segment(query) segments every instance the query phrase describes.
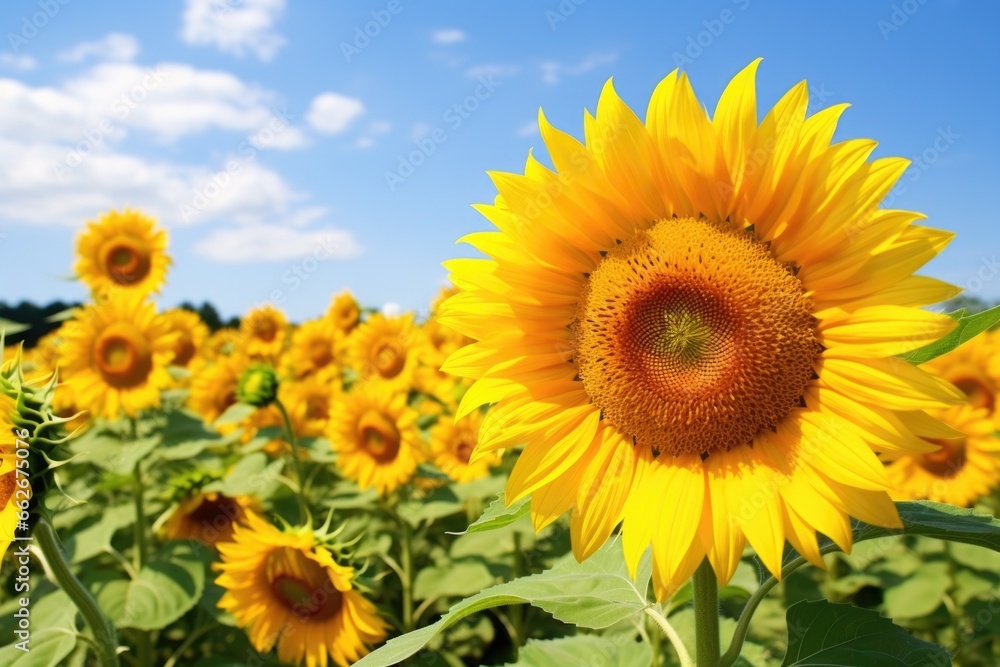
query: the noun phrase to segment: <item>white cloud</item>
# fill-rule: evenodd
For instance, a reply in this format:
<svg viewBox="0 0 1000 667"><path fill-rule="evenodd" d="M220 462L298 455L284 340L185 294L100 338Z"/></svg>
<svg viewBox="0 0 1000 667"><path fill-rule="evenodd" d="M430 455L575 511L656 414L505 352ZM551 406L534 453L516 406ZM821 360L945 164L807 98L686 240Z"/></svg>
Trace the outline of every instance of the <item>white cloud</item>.
<svg viewBox="0 0 1000 667"><path fill-rule="evenodd" d="M144 67L131 63L101 63L57 87L32 87L13 79L0 79L0 98L5 99L7 112L0 117L0 136L50 141L76 142L99 135L100 141L122 139L130 130L141 130L161 141L173 141L180 137L215 129L245 133L255 137L269 127L274 137L266 143L268 148L293 148L305 143L301 131L293 126L287 112L278 107L275 93L245 82L228 72L198 69L186 64L161 64L154 67Z"/></svg>
<svg viewBox="0 0 1000 667"><path fill-rule="evenodd" d="M7 67L12 69L24 71L37 68L37 61L31 56L24 54L19 55L3 52L0 55L0 66Z"/></svg>
<svg viewBox="0 0 1000 667"><path fill-rule="evenodd" d="M313 100L305 118L316 131L327 134L337 134L344 131L352 120L364 112L364 105L360 100L331 92L327 92L319 95Z"/></svg>
<svg viewBox="0 0 1000 667"><path fill-rule="evenodd" d="M539 127L537 121L532 121L521 126L516 131L517 136L533 136L539 134Z"/></svg>
<svg viewBox="0 0 1000 667"><path fill-rule="evenodd" d="M515 75L519 71L519 67L514 65L494 64L483 64L470 67L465 71L466 75L472 78L491 77L507 77Z"/></svg>
<svg viewBox="0 0 1000 667"><path fill-rule="evenodd" d="M257 225L215 230L195 245L195 251L200 255L211 260L230 263L264 261L283 261L311 256L320 261L335 259L346 259L358 256L362 249L351 233L345 230L332 227L306 231L283 225Z"/></svg>
<svg viewBox="0 0 1000 667"><path fill-rule="evenodd" d="M369 126L369 132L372 134L386 134L392 130L392 123L385 121L373 121Z"/></svg>
<svg viewBox="0 0 1000 667"><path fill-rule="evenodd" d="M100 60L127 61L133 60L138 53L139 49L138 42L134 36L120 33L111 33L100 40L78 44L72 48L57 54L56 59L62 62L81 62L92 56Z"/></svg>
<svg viewBox="0 0 1000 667"><path fill-rule="evenodd" d="M181 37L186 43L198 45L213 45L221 51L241 57L248 51L264 61L271 60L286 40L274 31L274 25L284 12L285 0L186 0Z"/></svg>
<svg viewBox="0 0 1000 667"><path fill-rule="evenodd" d="M379 311L386 317L395 317L400 315L403 311L403 310L400 304L395 302L386 302Z"/></svg>
<svg viewBox="0 0 1000 667"><path fill-rule="evenodd" d="M459 29L452 29L438 29L432 33L431 38L434 43L441 44L452 44L461 42L466 40L467 36L465 32Z"/></svg>
<svg viewBox="0 0 1000 667"><path fill-rule="evenodd" d="M617 52L608 52L588 56L576 64L569 64L552 61L547 61L540 64L543 82L552 85L558 84L562 76L578 76L591 71L603 65L611 64L617 60L618 56Z"/></svg>
<svg viewBox="0 0 1000 667"><path fill-rule="evenodd" d="M374 140L369 136L362 136L357 139L354 144L356 148L362 149L366 149L370 148L374 146Z"/></svg>
<svg viewBox="0 0 1000 667"><path fill-rule="evenodd" d="M418 141L424 138L431 132L432 128L429 124L422 122L412 124L410 132L410 139L413 141Z"/></svg>

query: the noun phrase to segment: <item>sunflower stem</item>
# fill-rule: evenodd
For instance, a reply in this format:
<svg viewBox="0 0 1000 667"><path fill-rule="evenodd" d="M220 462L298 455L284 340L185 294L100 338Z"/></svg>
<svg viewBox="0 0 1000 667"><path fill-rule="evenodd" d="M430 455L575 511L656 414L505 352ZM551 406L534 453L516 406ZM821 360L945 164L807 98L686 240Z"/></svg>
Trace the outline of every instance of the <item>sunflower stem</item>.
<svg viewBox="0 0 1000 667"><path fill-rule="evenodd" d="M91 594L72 573L59 547L56 532L46 518L41 517L36 524L33 534L59 586L70 598L79 610L94 637L95 651L100 667L118 667L119 663L117 656L117 635L114 625L107 619Z"/></svg>
<svg viewBox="0 0 1000 667"><path fill-rule="evenodd" d="M709 561L705 558L696 571L692 580L695 623L697 667L719 667L720 660L719 604L718 591L718 582L714 571Z"/></svg>
<svg viewBox="0 0 1000 667"><path fill-rule="evenodd" d="M141 462L137 462L133 471L133 498L135 507L136 519L134 526L133 567L134 571L138 573L146 562L148 546L146 536L146 524L144 504L144 490L142 477Z"/></svg>
<svg viewBox="0 0 1000 667"><path fill-rule="evenodd" d="M414 630L413 572L412 553L412 531L406 520L400 517L401 533L401 566L402 574L401 578L402 596L402 621L404 633Z"/></svg>
<svg viewBox="0 0 1000 667"><path fill-rule="evenodd" d="M287 434L292 456L293 464L295 470L297 485L297 490L296 495L298 503L301 522L311 522L311 517L305 497L304 485L305 479L302 469L302 465L297 440L289 414L285 406L280 400L276 398L275 403L281 413Z"/></svg>

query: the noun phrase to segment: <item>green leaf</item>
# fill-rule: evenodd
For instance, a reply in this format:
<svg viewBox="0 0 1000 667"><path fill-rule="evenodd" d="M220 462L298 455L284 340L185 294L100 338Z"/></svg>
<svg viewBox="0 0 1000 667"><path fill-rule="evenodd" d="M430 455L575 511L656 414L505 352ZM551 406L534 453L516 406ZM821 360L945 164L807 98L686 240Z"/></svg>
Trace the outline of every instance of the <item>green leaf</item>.
<svg viewBox="0 0 1000 667"><path fill-rule="evenodd" d="M163 546L143 568L130 584L126 594L125 607L120 623L124 626L145 630L162 629L179 618L196 604L204 589L207 551L203 548L197 550L192 544L184 542L169 542Z"/></svg>
<svg viewBox="0 0 1000 667"><path fill-rule="evenodd" d="M75 648L77 641L76 608L66 594L61 591L56 591L37 600L33 600L29 609L31 626L27 652L15 647L20 638L14 637L12 643L0 648L0 665L7 667L59 667L65 664L64 660ZM5 634L5 639L12 636L12 632Z"/></svg>
<svg viewBox="0 0 1000 667"><path fill-rule="evenodd" d="M419 600L435 597L454 597L471 595L497 583L497 580L505 574L496 564L491 564L482 558L474 557L447 561L439 565L424 568L415 577L413 590L415 598Z"/></svg>
<svg viewBox="0 0 1000 667"><path fill-rule="evenodd" d="M883 605L887 614L894 618L907 619L919 618L930 614L942 604L943 597L951 585L948 564L942 561L933 561L922 564L913 574L901 579L898 584L885 589Z"/></svg>
<svg viewBox="0 0 1000 667"><path fill-rule="evenodd" d="M914 364L921 364L951 351L1000 322L1000 304L988 310L967 316L964 308L949 315L958 321L957 327L941 339L902 356L907 361Z"/></svg>
<svg viewBox="0 0 1000 667"><path fill-rule="evenodd" d="M822 600L799 602L789 608L786 616L788 628L788 648L781 667L877 667L942 666L951 664L949 653L944 647L917 639L876 612L859 608L848 604L836 604Z"/></svg>
<svg viewBox="0 0 1000 667"><path fill-rule="evenodd" d="M143 437L132 440L126 440L118 433L108 429L94 428L70 442L70 449L75 453L86 454L87 460L101 468L120 475L131 474L137 462L143 459L160 444L160 437Z"/></svg>
<svg viewBox="0 0 1000 667"><path fill-rule="evenodd" d="M237 402L227 408L212 424L217 427L221 425L236 425L240 423L255 412L257 408L250 404Z"/></svg>
<svg viewBox="0 0 1000 667"><path fill-rule="evenodd" d="M255 452L240 458L230 469L223 479L212 482L205 487L204 491L217 491L231 497L242 495L254 495L258 497L266 497L266 489L276 482L285 464L283 459L273 460L263 452Z"/></svg>
<svg viewBox="0 0 1000 667"><path fill-rule="evenodd" d="M502 492L490 504L478 519L470 525L466 530L456 534L462 534L488 531L504 527L513 523L529 513L530 507L530 497L527 497L507 506Z"/></svg>
<svg viewBox="0 0 1000 667"><path fill-rule="evenodd" d="M960 508L945 504L928 501L898 502L897 507L904 526L902 530L878 527L860 523L855 529L854 537L855 541L869 540L898 534L918 535L984 547L994 551L1000 551L1000 521L993 517L970 509Z"/></svg>
<svg viewBox="0 0 1000 667"><path fill-rule="evenodd" d="M579 635L557 639L528 641L520 650L517 663L508 663L507 667L565 667L569 665L586 665L590 667L615 667L621 665L649 665L652 659L652 651L650 645L623 638L611 639L593 635Z"/></svg>
<svg viewBox="0 0 1000 667"><path fill-rule="evenodd" d="M120 505L104 509L94 521L86 520L83 528L73 527L73 532L63 539L64 552L74 565L104 552L106 547L111 544L111 540L115 533L131 524L135 519L135 508L131 505Z"/></svg>
<svg viewBox="0 0 1000 667"><path fill-rule="evenodd" d="M394 639L356 663L356 667L390 667L420 651L433 638L462 619L476 612L503 605L530 604L548 612L560 621L592 629L601 629L637 615L647 606L646 593L651 573L650 558L648 552L641 563L636 582L629 577L622 554L620 540L616 538L610 541L581 565L569 555L550 570L495 586L457 604L436 623Z"/></svg>

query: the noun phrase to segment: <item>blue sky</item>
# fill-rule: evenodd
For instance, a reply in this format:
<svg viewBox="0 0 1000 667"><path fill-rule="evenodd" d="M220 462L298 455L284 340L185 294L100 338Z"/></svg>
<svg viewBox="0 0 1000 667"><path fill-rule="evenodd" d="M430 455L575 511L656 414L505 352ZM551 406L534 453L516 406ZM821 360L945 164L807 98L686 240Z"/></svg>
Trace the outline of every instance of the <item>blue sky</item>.
<svg viewBox="0 0 1000 667"><path fill-rule="evenodd" d="M729 78L756 56L765 57L757 80L762 112L800 79L810 80L812 109L850 101L837 138L864 136L879 140L878 154L919 158L892 194L891 206L924 211L933 225L959 232L955 243L925 271L964 286L987 301L1000 298L997 219L993 196L1000 181L1000 133L997 128L1000 5L935 0L895 2L786 3L740 0L682 3L551 0L539 2L208 0L132 3L116 0L17 0L0 6L0 101L0 225L5 273L2 300L82 299L85 290L70 280L73 239L85 221L112 207L136 206L154 215L170 230L174 264L161 303L210 300L227 316L274 298L295 320L318 315L337 291L350 287L365 304L421 309L446 279L440 261L467 253L454 239L488 225L469 204L493 200L487 169L519 171L530 148L545 154L533 120L540 105L554 124L580 137L583 109L592 109L607 77L641 116L655 83L678 65L690 73L697 93L711 111Z"/></svg>

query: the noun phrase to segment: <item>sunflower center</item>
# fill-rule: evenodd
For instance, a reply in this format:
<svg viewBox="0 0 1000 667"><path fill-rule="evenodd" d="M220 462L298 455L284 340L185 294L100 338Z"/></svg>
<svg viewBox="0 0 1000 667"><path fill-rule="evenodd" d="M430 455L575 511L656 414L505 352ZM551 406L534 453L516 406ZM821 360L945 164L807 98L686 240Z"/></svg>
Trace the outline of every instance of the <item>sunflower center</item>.
<svg viewBox="0 0 1000 667"><path fill-rule="evenodd" d="M461 439L455 446L455 456L463 463L468 464L470 461L475 448L474 444L465 439Z"/></svg>
<svg viewBox="0 0 1000 667"><path fill-rule="evenodd" d="M172 363L177 366L186 367L193 358L197 351L191 336L186 332L181 332L174 346L174 358Z"/></svg>
<svg viewBox="0 0 1000 667"><path fill-rule="evenodd" d="M119 322L110 325L97 336L94 345L94 357L96 364L104 379L110 385L117 388L134 387L146 381L152 369L152 354L149 343L138 329L126 322Z"/></svg>
<svg viewBox="0 0 1000 667"><path fill-rule="evenodd" d="M797 406L811 377L820 351L810 302L792 267L775 259L767 247L746 230L699 218L664 219L608 252L588 280L571 327L575 359L584 388L607 420L641 446L675 455L708 453L750 443L760 430L773 428Z"/></svg>
<svg viewBox="0 0 1000 667"><path fill-rule="evenodd" d="M333 351L331 342L325 339L317 338L310 341L307 348L307 356L314 367L319 368L327 367L333 360Z"/></svg>
<svg viewBox="0 0 1000 667"><path fill-rule="evenodd" d="M212 498L206 497L190 515L191 521L200 526L211 526L217 529L231 525L235 520L243 514L240 506L234 499L223 496Z"/></svg>
<svg viewBox="0 0 1000 667"><path fill-rule="evenodd" d="M272 552L267 560L265 573L273 595L280 604L297 616L310 621L323 621L331 619L339 613L343 604L343 595L333 584L324 568L297 549L283 547Z"/></svg>
<svg viewBox="0 0 1000 667"><path fill-rule="evenodd" d="M329 402L327 397L323 395L309 396L306 401L306 418L312 420L326 420L329 416Z"/></svg>
<svg viewBox="0 0 1000 667"><path fill-rule="evenodd" d="M358 423L357 431L358 435L358 444L373 458L380 463L387 463L392 461L397 457L400 447L400 434L394 422L383 414L373 410L369 410L363 414Z"/></svg>
<svg viewBox="0 0 1000 667"><path fill-rule="evenodd" d="M5 509L14 493L16 485L15 469L0 476L0 511Z"/></svg>
<svg viewBox="0 0 1000 667"><path fill-rule="evenodd" d="M406 358L398 343L391 342L381 342L375 348L372 355L372 363L378 374L384 378L390 379L398 375L404 369Z"/></svg>
<svg viewBox="0 0 1000 667"><path fill-rule="evenodd" d="M151 259L149 253L143 250L133 238L125 236L116 236L105 242L102 247L103 263L110 278L120 285L131 285L142 281L149 274L151 267Z"/></svg>
<svg viewBox="0 0 1000 667"><path fill-rule="evenodd" d="M921 455L918 463L928 472L938 478L951 478L961 471L966 462L966 442L965 438L951 440L939 439L927 439L928 441L941 447L939 450Z"/></svg>
<svg viewBox="0 0 1000 667"><path fill-rule="evenodd" d="M983 377L981 373L974 369L963 369L963 371L955 373L948 379L967 396L969 404L975 408L984 408L992 412L995 404L995 389L987 378Z"/></svg>
<svg viewBox="0 0 1000 667"><path fill-rule="evenodd" d="M256 337L266 342L270 342L274 340L278 332L278 327L276 322L272 319L268 317L261 317L256 320L253 325L253 332Z"/></svg>

